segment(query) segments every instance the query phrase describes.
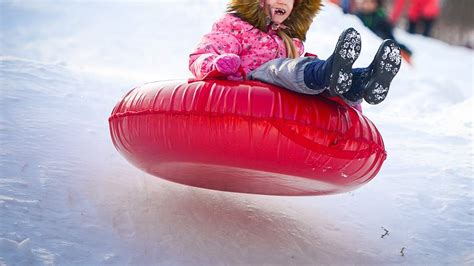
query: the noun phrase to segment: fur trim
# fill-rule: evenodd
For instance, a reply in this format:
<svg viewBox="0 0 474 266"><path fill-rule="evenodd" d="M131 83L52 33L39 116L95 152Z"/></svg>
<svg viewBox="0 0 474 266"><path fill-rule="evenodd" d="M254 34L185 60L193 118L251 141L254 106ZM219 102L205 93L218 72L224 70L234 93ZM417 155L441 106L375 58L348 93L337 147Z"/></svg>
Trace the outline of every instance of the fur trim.
<svg viewBox="0 0 474 266"><path fill-rule="evenodd" d="M292 11L287 20L283 23L287 28L283 30L290 38L297 38L303 41L306 41L306 34L314 18L321 8L322 7L321 0L296 0ZM260 5L260 0L231 0L226 11L233 14L266 33L268 27L265 15Z"/></svg>

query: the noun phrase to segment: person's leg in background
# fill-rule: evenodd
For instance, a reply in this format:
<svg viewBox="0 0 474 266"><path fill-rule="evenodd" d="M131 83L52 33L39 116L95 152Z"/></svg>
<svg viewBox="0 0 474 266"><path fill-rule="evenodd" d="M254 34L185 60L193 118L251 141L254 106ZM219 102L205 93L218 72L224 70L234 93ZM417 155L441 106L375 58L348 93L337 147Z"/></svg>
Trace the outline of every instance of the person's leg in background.
<svg viewBox="0 0 474 266"><path fill-rule="evenodd" d="M412 34L416 34L417 32L417 23L418 25L417 21L413 20L409 20L408 28L407 31Z"/></svg>
<svg viewBox="0 0 474 266"><path fill-rule="evenodd" d="M431 35L431 31L433 27L434 21L434 19L430 18L423 18L422 20L423 26L423 30L422 34L425 36L430 37Z"/></svg>

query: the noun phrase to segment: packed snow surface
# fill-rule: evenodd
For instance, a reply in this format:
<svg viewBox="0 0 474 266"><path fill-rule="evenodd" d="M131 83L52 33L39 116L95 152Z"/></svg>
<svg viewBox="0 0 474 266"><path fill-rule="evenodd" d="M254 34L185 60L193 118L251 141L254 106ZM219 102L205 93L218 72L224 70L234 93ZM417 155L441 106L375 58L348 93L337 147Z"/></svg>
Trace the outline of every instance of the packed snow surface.
<svg viewBox="0 0 474 266"><path fill-rule="evenodd" d="M414 50L413 65L404 64L393 84L387 100L378 106L364 106L366 115L376 124L384 137L389 157L379 174L372 182L353 192L338 195L314 197L275 197L218 192L188 187L164 181L136 169L117 152L110 141L107 118L116 102L132 87L150 81L191 77L187 67L188 54L225 9L226 0L177 1L4 1L0 3L0 265L113 264L215 265L222 264L279 264L283 265L320 264L474 264L473 97L474 54L472 50L451 46L438 41L397 31L396 35ZM369 65L381 41L352 16L343 15L337 7L327 4L318 16L308 34L306 49L324 58L330 55L340 32L351 25L362 34L363 49L356 66Z"/></svg>

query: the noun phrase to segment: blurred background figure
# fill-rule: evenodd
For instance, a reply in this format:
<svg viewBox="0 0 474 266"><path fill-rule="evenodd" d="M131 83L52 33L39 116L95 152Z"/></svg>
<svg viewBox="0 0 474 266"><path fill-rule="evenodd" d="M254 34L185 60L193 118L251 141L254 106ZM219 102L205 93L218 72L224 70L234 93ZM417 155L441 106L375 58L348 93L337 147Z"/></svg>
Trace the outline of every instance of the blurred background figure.
<svg viewBox="0 0 474 266"><path fill-rule="evenodd" d="M436 38L450 44L462 46L472 49L474 48L474 16L472 15L474 10L474 0L384 0L379 2L378 7L380 7L382 2L387 13L386 18L394 28L398 25L405 28L412 33L420 33L426 36ZM353 14L361 13L362 5L365 0L327 0L330 2L340 6L344 13ZM367 23L370 19L361 19L365 22L368 27L373 28ZM373 31L383 38L378 31ZM403 15L407 12L407 16Z"/></svg>
<svg viewBox="0 0 474 266"><path fill-rule="evenodd" d="M378 36L383 39L391 39L398 43L401 49L402 57L409 63L411 62L411 58L412 52L407 46L398 42L393 34L393 27L387 17L385 12L383 0L357 0L355 3L354 14L358 16L366 27L367 27L372 31Z"/></svg>
<svg viewBox="0 0 474 266"><path fill-rule="evenodd" d="M420 33L426 36L431 36L431 32L434 23L440 14L439 0L395 0L394 3L390 18L393 25L397 24L401 15L407 7L408 9L408 32L413 33Z"/></svg>
<svg viewBox="0 0 474 266"><path fill-rule="evenodd" d="M352 13L354 5L354 0L331 0L329 1L335 4L340 6L345 14Z"/></svg>

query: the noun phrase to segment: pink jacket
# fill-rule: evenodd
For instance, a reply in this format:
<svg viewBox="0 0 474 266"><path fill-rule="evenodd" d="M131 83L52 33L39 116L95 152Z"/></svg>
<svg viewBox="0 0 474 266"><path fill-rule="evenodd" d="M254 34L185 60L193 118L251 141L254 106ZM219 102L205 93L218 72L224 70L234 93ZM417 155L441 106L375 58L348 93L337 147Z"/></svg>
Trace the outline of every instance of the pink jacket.
<svg viewBox="0 0 474 266"><path fill-rule="evenodd" d="M287 56L286 48L282 39L272 30L264 32L235 16L231 14L227 14L214 24L210 33L204 35L194 52L191 53L189 61L189 69L197 79L202 79L206 77L213 78L218 77L213 65L213 61L219 54L232 53L240 56L242 70L246 75L268 61L278 58L282 58ZM304 51L304 47L301 40L294 38L293 41L301 56ZM229 79L242 79L241 74L227 77Z"/></svg>

